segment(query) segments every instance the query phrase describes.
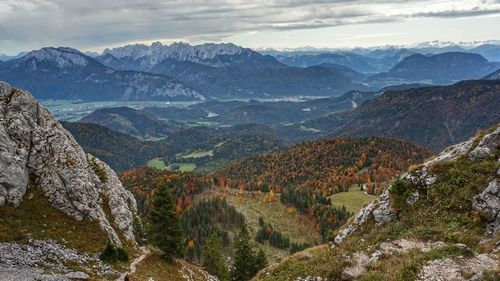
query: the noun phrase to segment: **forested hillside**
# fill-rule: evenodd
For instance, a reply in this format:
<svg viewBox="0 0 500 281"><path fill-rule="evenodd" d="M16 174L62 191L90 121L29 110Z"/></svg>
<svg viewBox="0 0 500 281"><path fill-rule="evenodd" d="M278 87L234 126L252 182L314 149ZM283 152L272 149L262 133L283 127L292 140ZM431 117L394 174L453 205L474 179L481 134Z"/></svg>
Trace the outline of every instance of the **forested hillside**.
<svg viewBox="0 0 500 281"><path fill-rule="evenodd" d="M348 121L335 132L336 135L356 135L361 136L384 135L406 140L426 147L437 152L454 143L466 140L472 136L480 129L485 129L499 122L498 107L500 103L500 80L478 80L476 81L464 81L448 86L419 88L393 92L389 92L360 106L349 115Z"/></svg>
<svg viewBox="0 0 500 281"><path fill-rule="evenodd" d="M281 190L284 186L307 187L321 190L331 194L336 192L345 191L354 183L377 183L387 181L412 164L420 162L431 155L426 149L406 142L382 137L374 137L360 138L342 137L340 138L303 142L283 151L265 154L234 162L218 171L217 174L235 180L241 180L251 186L257 188L262 185L267 185L276 190Z"/></svg>
<svg viewBox="0 0 500 281"><path fill-rule="evenodd" d="M437 156L410 169L391 184L389 188L379 197L360 211L350 223L338 231L331 244L308 249L262 271L253 280L277 281L300 280L378 280L390 281L413 280L479 280L488 281L499 280L499 243L500 219L498 215L500 198L499 174L500 128L497 126L486 131L480 132L474 138L447 148Z"/></svg>
<svg viewBox="0 0 500 281"><path fill-rule="evenodd" d="M136 167L143 166L149 160L161 154L161 147L155 143L140 140L132 136L114 131L100 125L88 123L66 122L61 122L64 128L69 131L86 152L96 156L101 159L117 171L124 171Z"/></svg>
<svg viewBox="0 0 500 281"><path fill-rule="evenodd" d="M143 111L127 107L115 107L113 108L107 108L99 109L83 117L80 121L81 122L97 124L104 126L112 130L131 135L139 138L146 139L159 138L167 136L183 128L182 127L172 122L167 122L159 119Z"/></svg>

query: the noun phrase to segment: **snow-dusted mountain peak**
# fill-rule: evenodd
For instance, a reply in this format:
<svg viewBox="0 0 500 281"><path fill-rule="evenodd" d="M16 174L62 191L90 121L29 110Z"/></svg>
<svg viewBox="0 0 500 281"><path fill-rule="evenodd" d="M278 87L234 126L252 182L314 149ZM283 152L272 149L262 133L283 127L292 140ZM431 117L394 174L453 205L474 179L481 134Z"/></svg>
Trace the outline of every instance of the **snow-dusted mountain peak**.
<svg viewBox="0 0 500 281"><path fill-rule="evenodd" d="M195 46L182 42L176 42L169 45L164 45L160 42L155 42L149 46L142 44L136 44L110 49L106 49L103 53L103 55L109 54L117 58L130 57L133 59L144 57L152 61L159 61L169 58L184 61L197 61L211 59L219 55L232 55L240 53L245 49L230 43L219 44L209 43Z"/></svg>
<svg viewBox="0 0 500 281"><path fill-rule="evenodd" d="M62 68L74 66L86 66L88 63L88 59L84 54L77 50L72 48L66 47L60 47L56 48L52 47L46 47L41 49L32 51L20 58L19 62L25 62L29 60L34 58L37 62L51 62L55 64L58 68Z"/></svg>

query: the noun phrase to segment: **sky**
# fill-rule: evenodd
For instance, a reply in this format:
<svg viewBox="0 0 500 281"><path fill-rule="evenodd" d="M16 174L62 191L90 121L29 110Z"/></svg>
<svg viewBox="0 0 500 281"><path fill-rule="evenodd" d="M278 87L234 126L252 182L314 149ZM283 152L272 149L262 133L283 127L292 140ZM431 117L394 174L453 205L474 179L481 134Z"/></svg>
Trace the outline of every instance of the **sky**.
<svg viewBox="0 0 500 281"><path fill-rule="evenodd" d="M344 48L390 45L407 45L434 40L460 42L500 40L500 0L297 0L125 0L0 0L0 53L12 55L22 51L36 49L47 46L68 46L87 51L101 51L107 47L114 47L132 43L150 43L156 40L167 44L178 41L196 44L207 42L230 42L250 48L294 48L308 46L324 48Z"/></svg>

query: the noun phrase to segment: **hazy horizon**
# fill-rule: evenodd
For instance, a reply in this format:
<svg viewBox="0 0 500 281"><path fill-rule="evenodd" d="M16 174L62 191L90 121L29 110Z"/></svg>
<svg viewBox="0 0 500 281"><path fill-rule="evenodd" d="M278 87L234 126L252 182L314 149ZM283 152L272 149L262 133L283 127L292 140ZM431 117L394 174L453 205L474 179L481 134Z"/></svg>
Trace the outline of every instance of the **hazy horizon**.
<svg viewBox="0 0 500 281"><path fill-rule="evenodd" d="M231 42L246 47L256 49L273 48L278 49L311 46L318 48L347 48L392 45L410 45L434 40L459 42L500 40L500 29L491 27L500 26L500 0L441 0L437 1L421 0L404 1L394 0L377 1L369 0L344 1L300 0L255 1L251 2L219 0L202 1L190 0L166 2L162 1L114 0L103 3L93 0L82 3L64 0L7 0L0 4L0 53L11 55L47 46L69 46L85 51L101 51L107 47L115 47L133 43L146 43L158 41L168 44L179 41L195 44L210 42L219 43Z"/></svg>

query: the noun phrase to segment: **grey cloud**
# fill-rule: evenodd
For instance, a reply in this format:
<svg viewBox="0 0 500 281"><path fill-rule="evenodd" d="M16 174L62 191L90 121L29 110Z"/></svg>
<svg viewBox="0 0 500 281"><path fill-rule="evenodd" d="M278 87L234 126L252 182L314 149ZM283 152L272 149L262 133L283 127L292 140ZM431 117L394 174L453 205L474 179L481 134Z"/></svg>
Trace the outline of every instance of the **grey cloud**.
<svg viewBox="0 0 500 281"><path fill-rule="evenodd" d="M0 5L0 49L2 43L25 45L70 45L85 48L126 42L173 38L180 38L195 40L218 40L228 36L251 31L309 29L351 24L387 22L419 17L461 17L500 13L500 0L448 0L449 5L436 6L432 0L300 0L181 0L158 1L148 0L89 0L85 1L63 0L1 0Z"/></svg>

